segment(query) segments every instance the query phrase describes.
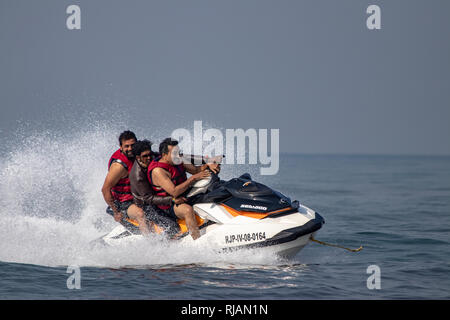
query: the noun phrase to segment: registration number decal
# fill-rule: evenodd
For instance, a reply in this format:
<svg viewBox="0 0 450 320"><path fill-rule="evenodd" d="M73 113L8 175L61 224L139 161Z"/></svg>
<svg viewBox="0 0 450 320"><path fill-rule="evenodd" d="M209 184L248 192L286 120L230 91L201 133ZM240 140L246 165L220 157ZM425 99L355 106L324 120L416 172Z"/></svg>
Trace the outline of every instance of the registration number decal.
<svg viewBox="0 0 450 320"><path fill-rule="evenodd" d="M262 240L266 239L266 233L264 232L257 232L253 233L235 234L225 236L225 243L227 244L231 244L237 242L245 242Z"/></svg>

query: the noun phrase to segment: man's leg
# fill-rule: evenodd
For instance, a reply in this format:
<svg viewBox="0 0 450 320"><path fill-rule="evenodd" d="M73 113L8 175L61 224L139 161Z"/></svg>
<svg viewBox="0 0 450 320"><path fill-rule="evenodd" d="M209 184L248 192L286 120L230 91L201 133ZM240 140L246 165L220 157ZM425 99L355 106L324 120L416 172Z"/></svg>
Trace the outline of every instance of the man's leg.
<svg viewBox="0 0 450 320"><path fill-rule="evenodd" d="M127 210L127 213L130 218L135 220L138 222L141 233L145 236L149 234L150 232L147 223L143 209L142 209L134 204L131 204Z"/></svg>
<svg viewBox="0 0 450 320"><path fill-rule="evenodd" d="M148 204L144 209L145 214L150 226L150 231L159 227L165 231L169 237L173 236L178 233L180 229L178 223L175 221L179 218L173 213L169 218L168 215L167 210L162 210L156 207L156 208Z"/></svg>
<svg viewBox="0 0 450 320"><path fill-rule="evenodd" d="M195 240L200 237L200 234L195 216L195 213L193 209L190 205L183 203L184 204L174 205L173 209L177 217L186 221L186 224L191 236Z"/></svg>

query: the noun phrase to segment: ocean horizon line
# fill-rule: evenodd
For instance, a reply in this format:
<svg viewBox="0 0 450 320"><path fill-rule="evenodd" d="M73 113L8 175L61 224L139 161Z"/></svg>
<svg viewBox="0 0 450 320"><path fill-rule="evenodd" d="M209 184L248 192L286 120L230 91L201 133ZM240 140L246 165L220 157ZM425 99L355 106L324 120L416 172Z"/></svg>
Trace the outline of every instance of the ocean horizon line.
<svg viewBox="0 0 450 320"><path fill-rule="evenodd" d="M320 152L280 152L279 154L282 156L332 156L341 157L339 156L346 157L416 157L420 157L427 158L425 157L440 158L450 158L450 154L442 153L443 154L432 153L434 154L416 153L367 153L351 152L347 153L343 152L344 153Z"/></svg>

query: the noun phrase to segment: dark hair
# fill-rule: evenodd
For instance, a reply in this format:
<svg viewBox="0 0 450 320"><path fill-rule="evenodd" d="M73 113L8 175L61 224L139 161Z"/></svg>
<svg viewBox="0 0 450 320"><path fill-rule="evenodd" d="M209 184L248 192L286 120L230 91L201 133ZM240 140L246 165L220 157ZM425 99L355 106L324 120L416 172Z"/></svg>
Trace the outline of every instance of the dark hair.
<svg viewBox="0 0 450 320"><path fill-rule="evenodd" d="M166 138L160 143L159 147L159 151L160 155L167 154L169 150L168 149L169 146L174 146L178 145L178 141L171 138Z"/></svg>
<svg viewBox="0 0 450 320"><path fill-rule="evenodd" d="M141 141L137 141L132 147L132 151L135 157L136 156L140 156L142 152L149 150L152 151L151 147L152 143L151 141L147 140L143 140Z"/></svg>
<svg viewBox="0 0 450 320"><path fill-rule="evenodd" d="M136 135L131 131L127 130L123 132L122 132L119 137L119 144L122 145L122 141L124 141L128 140L133 139L137 141Z"/></svg>

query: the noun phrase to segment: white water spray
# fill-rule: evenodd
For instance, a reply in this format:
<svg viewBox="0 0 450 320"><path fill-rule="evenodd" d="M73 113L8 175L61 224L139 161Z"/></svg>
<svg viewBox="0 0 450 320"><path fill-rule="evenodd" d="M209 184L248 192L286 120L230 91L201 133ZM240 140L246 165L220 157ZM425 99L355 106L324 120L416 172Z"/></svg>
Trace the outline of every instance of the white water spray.
<svg viewBox="0 0 450 320"><path fill-rule="evenodd" d="M48 131L28 134L17 137L9 153L1 157L0 178L0 244L0 261L53 266L71 265L109 267L191 264L241 263L248 264L277 264L277 257L265 254L239 252L220 254L209 248L181 247L179 243L164 240L157 236L124 248L89 247L89 242L110 231L117 224L105 211L106 205L100 192L107 170L107 162L110 156L117 148L117 137L122 128L97 123L86 128L70 129L64 132L54 132Z"/></svg>

